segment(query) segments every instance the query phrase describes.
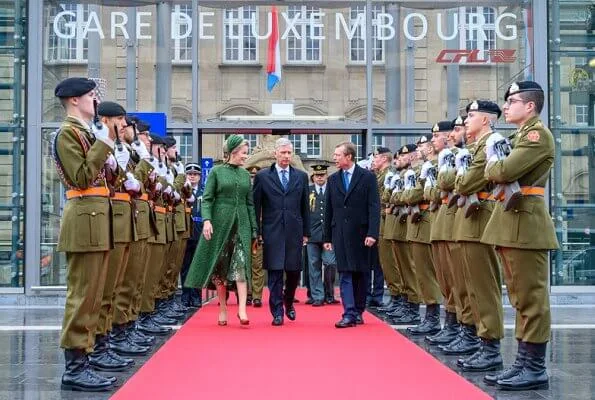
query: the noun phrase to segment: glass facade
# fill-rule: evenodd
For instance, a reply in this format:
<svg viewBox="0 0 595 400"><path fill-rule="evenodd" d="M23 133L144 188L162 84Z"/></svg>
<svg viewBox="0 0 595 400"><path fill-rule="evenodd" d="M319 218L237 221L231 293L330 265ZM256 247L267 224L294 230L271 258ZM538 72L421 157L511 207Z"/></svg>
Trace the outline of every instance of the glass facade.
<svg viewBox="0 0 595 400"><path fill-rule="evenodd" d="M27 2L22 0L0 1L0 287L24 287L24 276L23 272L25 243L24 238L24 171L25 105L24 95L25 91L27 59L26 55L27 43Z"/></svg>
<svg viewBox="0 0 595 400"><path fill-rule="evenodd" d="M186 163L201 156L221 159L224 140L231 133L243 134L255 152L270 143L270 135L288 135L305 167L331 158L333 147L342 140L354 141L361 159L379 145L395 149L426 130L438 120L454 119L473 98L501 100L503 92L512 80L535 79L549 88L548 121L557 139L557 157L551 183L551 205L562 249L552 253L552 285L595 285L592 225L594 217L595 101L592 82L595 60L591 21L595 20L591 1L476 1L398 3L386 1L279 1L272 2L183 1L159 2L127 0L117 7L113 1L0 1L0 110L0 147L2 164L0 202L0 286L48 287L65 285L65 256L55 251L64 196L51 156L52 136L65 115L53 92L56 83L69 76L88 76L97 80L101 97L121 103L129 111L165 113L168 134L177 138L179 153ZM277 59L280 81L269 91L269 72ZM33 194L27 197L28 223L23 224L24 193ZM273 28L278 25L278 52L274 52ZM23 99L23 87L40 96ZM24 141L25 126L37 135ZM29 42L13 33L28 31ZM549 49L537 38L550 37ZM502 124L497 129L509 132L513 127ZM24 247L25 231L31 247ZM28 258L24 272L23 253Z"/></svg>

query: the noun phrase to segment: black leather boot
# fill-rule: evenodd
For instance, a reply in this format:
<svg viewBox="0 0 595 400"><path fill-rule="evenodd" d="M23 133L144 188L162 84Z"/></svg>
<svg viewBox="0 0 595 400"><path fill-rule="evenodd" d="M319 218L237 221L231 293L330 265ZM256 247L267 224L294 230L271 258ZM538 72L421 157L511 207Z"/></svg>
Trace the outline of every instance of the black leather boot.
<svg viewBox="0 0 595 400"><path fill-rule="evenodd" d="M431 335L437 333L441 330L440 319L440 304L432 304L426 306L426 311L425 316L423 322L419 325L411 328L407 328L407 332L412 335Z"/></svg>
<svg viewBox="0 0 595 400"><path fill-rule="evenodd" d="M483 346L474 353L469 356L462 357L457 359L456 364L458 367L462 368L465 363L468 363L477 358L480 357L483 351Z"/></svg>
<svg viewBox="0 0 595 400"><path fill-rule="evenodd" d="M420 305L413 303L407 303L405 310L401 317L392 319L390 320L391 324L398 325L409 325L420 324L421 320L419 312Z"/></svg>
<svg viewBox="0 0 595 400"><path fill-rule="evenodd" d="M484 377L483 380L486 384L491 385L496 385L498 380L502 380L509 379L516 375L520 373L523 367L526 353L524 343L517 339L518 343L518 347L517 354L515 360L512 365L503 371L499 374L489 374Z"/></svg>
<svg viewBox="0 0 595 400"><path fill-rule="evenodd" d="M65 371L62 376L61 383L62 390L69 390L91 392L104 391L112 389L113 385L111 381L95 373L88 364L87 356L84 350L80 349L65 349Z"/></svg>
<svg viewBox="0 0 595 400"><path fill-rule="evenodd" d="M168 327L161 326L154 321L150 313L143 313L137 321L136 325L139 330L143 333L151 335L156 335L163 336L167 334L173 330Z"/></svg>
<svg viewBox="0 0 595 400"><path fill-rule="evenodd" d="M176 312L184 314L188 312L189 308L185 306L180 302L178 302L176 296L174 295L168 300L170 304L170 308L174 310Z"/></svg>
<svg viewBox="0 0 595 400"><path fill-rule="evenodd" d="M155 340L155 336L145 335L136 328L136 324L131 321L126 326L126 332L130 340L135 343L141 346L146 346L151 347Z"/></svg>
<svg viewBox="0 0 595 400"><path fill-rule="evenodd" d="M395 308L391 310L386 312L386 317L392 319L396 319L401 318L404 314L408 312L409 308L409 303L405 297L402 297Z"/></svg>
<svg viewBox="0 0 595 400"><path fill-rule="evenodd" d="M503 362L500 350L500 339L482 339L482 343L481 354L477 357L471 359L464 362L462 367L463 371L474 372L493 371L502 369Z"/></svg>
<svg viewBox="0 0 595 400"><path fill-rule="evenodd" d="M120 355L137 356L144 355L148 353L149 347L139 345L131 341L127 334L127 331L123 325L114 325L112 330L113 334L109 344L110 348Z"/></svg>
<svg viewBox="0 0 595 400"><path fill-rule="evenodd" d="M501 379L497 381L498 389L515 391L549 389L549 377L547 373L545 362L545 358L547 343L534 343L524 342L524 345L526 353L523 367L519 374L507 379Z"/></svg>
<svg viewBox="0 0 595 400"><path fill-rule="evenodd" d="M116 372L128 369L129 365L127 362L115 359L108 354L109 344L109 335L96 335L94 350L88 357L89 365L95 369L101 371Z"/></svg>
<svg viewBox="0 0 595 400"><path fill-rule="evenodd" d="M427 336L426 335L425 339L429 344L436 345L441 345L450 343L456 339L460 329L459 325L456 318L456 313L446 312L445 315L445 321L443 329L435 335Z"/></svg>
<svg viewBox="0 0 595 400"><path fill-rule="evenodd" d="M152 320L156 323L160 325L176 325L178 321L176 320L178 319L173 319L168 317L160 310L156 309L154 313L151 316Z"/></svg>
<svg viewBox="0 0 595 400"><path fill-rule="evenodd" d="M481 342L476 334L476 329L474 325L463 325L461 339L453 342L447 345L438 346L445 354L450 355L457 355L472 354L479 350L481 346Z"/></svg>
<svg viewBox="0 0 595 400"><path fill-rule="evenodd" d="M176 321L184 318L185 314L175 311L172 307L172 303L167 300L163 299L156 302L156 309L159 314L163 317L170 319Z"/></svg>
<svg viewBox="0 0 595 400"><path fill-rule="evenodd" d="M393 311L399 306L400 302L401 297L402 298L401 294L396 296L391 296L391 298L390 302L376 309L380 312L386 313L387 312Z"/></svg>

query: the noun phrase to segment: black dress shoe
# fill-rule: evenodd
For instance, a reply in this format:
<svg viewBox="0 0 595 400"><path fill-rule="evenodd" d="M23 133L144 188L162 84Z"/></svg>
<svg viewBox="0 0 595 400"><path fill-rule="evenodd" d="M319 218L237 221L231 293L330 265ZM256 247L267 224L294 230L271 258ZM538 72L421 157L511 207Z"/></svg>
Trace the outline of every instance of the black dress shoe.
<svg viewBox="0 0 595 400"><path fill-rule="evenodd" d="M275 316L272 322L273 327L274 326L279 326L283 325L284 321L282 316Z"/></svg>
<svg viewBox="0 0 595 400"><path fill-rule="evenodd" d="M312 304L313 307L319 307L324 305L323 301L314 301Z"/></svg>
<svg viewBox="0 0 595 400"><path fill-rule="evenodd" d="M383 305L382 303L375 300L370 300L367 305L367 307L374 308L378 307L382 307Z"/></svg>
<svg viewBox="0 0 595 400"><path fill-rule="evenodd" d="M247 299L246 304L247 305L249 306L253 304L253 300L251 299Z"/></svg>
<svg viewBox="0 0 595 400"><path fill-rule="evenodd" d="M253 299L252 303L253 307L258 308L262 307L262 303L261 299Z"/></svg>
<svg viewBox="0 0 595 400"><path fill-rule="evenodd" d="M340 301L333 298L328 298L330 299L326 299L326 303L329 304L339 304L340 302Z"/></svg>
<svg viewBox="0 0 595 400"><path fill-rule="evenodd" d="M293 303L300 303L300 300L296 298L294 298L293 301Z"/></svg>
<svg viewBox="0 0 595 400"><path fill-rule="evenodd" d="M360 315L359 314L356 318L355 323L358 325L363 325L364 323L363 317Z"/></svg>
<svg viewBox="0 0 595 400"><path fill-rule="evenodd" d="M292 306L290 307L288 307L286 311L286 315L290 321L295 321L296 317L296 312L294 307Z"/></svg>
<svg viewBox="0 0 595 400"><path fill-rule="evenodd" d="M341 320L335 323L335 327L338 328L345 328L354 327L356 326L356 322L345 318L342 318Z"/></svg>

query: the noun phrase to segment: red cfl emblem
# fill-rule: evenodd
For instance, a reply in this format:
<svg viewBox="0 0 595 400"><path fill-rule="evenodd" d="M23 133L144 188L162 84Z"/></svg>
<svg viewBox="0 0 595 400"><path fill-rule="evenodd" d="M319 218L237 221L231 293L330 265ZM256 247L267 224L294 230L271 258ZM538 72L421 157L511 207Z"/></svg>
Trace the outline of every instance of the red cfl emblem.
<svg viewBox="0 0 595 400"><path fill-rule="evenodd" d="M512 49L493 49L486 52L486 58L482 59L479 58L480 50L476 49L472 50L458 49L443 49L436 58L436 63L457 64L464 60L466 64L483 64L488 62L493 63L513 63L516 59L516 55L515 57L516 50Z"/></svg>

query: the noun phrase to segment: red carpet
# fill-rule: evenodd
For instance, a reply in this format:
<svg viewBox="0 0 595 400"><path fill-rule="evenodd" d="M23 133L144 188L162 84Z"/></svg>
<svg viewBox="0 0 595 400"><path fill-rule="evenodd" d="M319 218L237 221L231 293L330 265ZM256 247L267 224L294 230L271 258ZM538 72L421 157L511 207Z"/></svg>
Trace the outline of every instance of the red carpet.
<svg viewBox="0 0 595 400"><path fill-rule="evenodd" d="M272 327L267 303L261 309L248 308L250 327L240 327L235 304L228 308L229 324L223 327L217 326L218 305L216 300L207 305L189 320L112 398L117 400L148 399L213 399L217 400L316 399L334 400L367 399L489 399L489 396L439 362L385 324L368 313L364 314L365 324L356 328L336 329L333 324L340 318L342 308L341 304L314 308L303 303L304 293L300 293L303 302L296 304L297 319L294 323L286 319L283 327Z"/></svg>

